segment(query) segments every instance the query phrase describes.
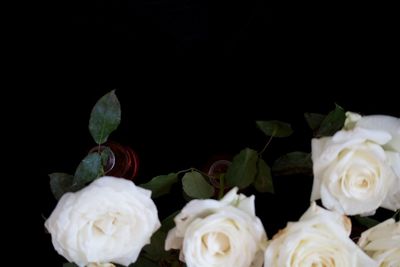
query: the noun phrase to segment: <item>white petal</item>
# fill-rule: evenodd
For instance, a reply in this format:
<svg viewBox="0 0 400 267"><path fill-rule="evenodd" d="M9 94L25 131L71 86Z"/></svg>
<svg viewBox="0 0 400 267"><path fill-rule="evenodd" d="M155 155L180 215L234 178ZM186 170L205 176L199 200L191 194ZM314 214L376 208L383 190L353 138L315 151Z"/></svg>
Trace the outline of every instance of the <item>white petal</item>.
<svg viewBox="0 0 400 267"><path fill-rule="evenodd" d="M220 201L220 202L225 203L231 205L233 204L231 203L236 203L239 197L237 193L238 192L238 188L237 187L233 187L228 193L227 192L224 196Z"/></svg>
<svg viewBox="0 0 400 267"><path fill-rule="evenodd" d="M346 112L346 118L345 122L344 127L346 130L353 129L355 125L362 117L360 114L352 112Z"/></svg>
<svg viewBox="0 0 400 267"><path fill-rule="evenodd" d="M374 129L387 132L391 134L392 138L388 144L385 144L387 148L395 151L400 152L400 119L391 116L379 115L373 115L369 116L364 116L357 122L356 126L361 127L367 129Z"/></svg>
<svg viewBox="0 0 400 267"><path fill-rule="evenodd" d="M312 149L312 153L313 169L314 177L311 196L311 201L313 201L321 198L320 189L321 191L321 185L322 173L323 171L329 163L322 163L320 160L322 154L325 149L325 148L329 143L331 139L330 137L327 137L318 139L313 138L311 143Z"/></svg>
<svg viewBox="0 0 400 267"><path fill-rule="evenodd" d="M243 198L239 203L237 207L241 210L247 213L252 216L255 216L255 207L254 200L255 202L255 197L253 194L252 196Z"/></svg>
<svg viewBox="0 0 400 267"><path fill-rule="evenodd" d="M199 217L201 218L207 216L211 214L222 207L228 205L212 199L205 199L203 200L193 200L188 203L174 219L175 224L177 229L177 235L183 237L185 234L187 227L191 224L193 220Z"/></svg>
<svg viewBox="0 0 400 267"><path fill-rule="evenodd" d="M176 228L172 228L168 233L167 237L165 241L165 250L176 249L181 249L182 247L183 238L182 237L178 237L176 233Z"/></svg>
<svg viewBox="0 0 400 267"><path fill-rule="evenodd" d="M399 266L397 265L400 261L400 222L397 222L393 219L389 219L373 227L362 233L360 238L357 244L365 251L375 260L379 263L379 266Z"/></svg>
<svg viewBox="0 0 400 267"><path fill-rule="evenodd" d="M381 206L384 208L395 211L395 210L400 209L400 180L398 177L396 181L393 185L388 193Z"/></svg>
<svg viewBox="0 0 400 267"><path fill-rule="evenodd" d="M389 164L399 179L400 179L400 153L390 151L386 151L386 154L388 161Z"/></svg>
<svg viewBox="0 0 400 267"><path fill-rule="evenodd" d="M392 137L390 133L384 131L372 129L368 129L357 127L352 130L346 131L341 130L341 131L336 132L332 138L334 143L339 143L343 146L337 149L341 150L345 147L353 144L363 142L367 140L372 141L378 144L383 145L392 139Z"/></svg>

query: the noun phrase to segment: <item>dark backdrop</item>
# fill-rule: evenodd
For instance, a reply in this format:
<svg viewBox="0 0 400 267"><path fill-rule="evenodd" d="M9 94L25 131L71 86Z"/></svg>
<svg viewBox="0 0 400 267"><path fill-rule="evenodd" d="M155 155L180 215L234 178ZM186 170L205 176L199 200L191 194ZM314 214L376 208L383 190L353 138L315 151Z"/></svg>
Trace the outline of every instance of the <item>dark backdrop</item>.
<svg viewBox="0 0 400 267"><path fill-rule="evenodd" d="M145 181L154 176L191 167L204 168L214 158L221 155L232 156L246 146L261 150L266 138L255 127L254 120L280 119L292 123L295 133L290 139L273 141L264 157L270 163L284 153L295 150L310 151L310 133L302 116L305 111L327 113L337 103L346 109L368 114L380 113L400 116L398 102L392 90L399 89L395 71L398 42L392 33L396 30L390 14L370 8L348 11L331 7L318 9L296 8L272 9L267 2L261 0L212 2L197 0L174 0L102 1L98 0L83 3L76 1L64 5L61 12L52 13L39 35L40 46L34 56L38 63L37 89L28 92L26 100L36 117L27 121L35 128L33 149L41 154L34 159L35 180L35 199L39 199L38 209L34 209L35 229L38 232L42 261L59 267L63 261L52 248L49 234L45 233L42 216L48 217L56 203L50 193L47 174L56 171L73 172L80 160L93 145L87 126L91 108L99 97L115 88L122 106L122 123L111 139L130 146L137 152L141 160L138 181ZM270 237L289 220L296 220L308 206L312 177L288 177L274 181L277 194L257 196L257 212L262 219ZM179 207L181 198L179 194L162 200L162 216Z"/></svg>

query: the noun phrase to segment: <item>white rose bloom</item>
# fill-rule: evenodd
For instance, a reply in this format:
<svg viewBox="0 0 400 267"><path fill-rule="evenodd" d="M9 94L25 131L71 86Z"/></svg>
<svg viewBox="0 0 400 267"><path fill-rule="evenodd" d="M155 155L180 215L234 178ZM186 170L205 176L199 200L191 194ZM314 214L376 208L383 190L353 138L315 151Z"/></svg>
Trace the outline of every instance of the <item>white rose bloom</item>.
<svg viewBox="0 0 400 267"><path fill-rule="evenodd" d="M314 178L311 200L322 199L323 205L329 209L335 210L348 215L363 214L373 214L378 207L382 207L393 210L400 208L400 119L387 116L367 116L363 117L354 113L348 113L344 128L331 137L326 137L312 140L312 154Z"/></svg>
<svg viewBox="0 0 400 267"><path fill-rule="evenodd" d="M248 197L242 194L237 194L238 189L234 188L219 201L210 199L204 200L193 200L189 202L175 218L176 227L171 230L168 234L165 245L165 250L174 249L181 249L180 259L186 262L188 267L224 267L228 266L243 267L261 267L263 263L263 252L265 248L267 237L261 221L255 214L254 200L254 196Z"/></svg>
<svg viewBox="0 0 400 267"><path fill-rule="evenodd" d="M314 202L311 206L297 222L288 223L285 229L278 232L269 243L265 252L264 266L273 267L309 267L313 266L336 267L378 267L376 262L369 258L349 237L351 229L351 223L350 219L336 212L326 210L317 206Z"/></svg>
<svg viewBox="0 0 400 267"><path fill-rule="evenodd" d="M75 193L67 193L61 198L52 214L44 224L52 236L53 245L57 252L65 257L68 261L73 262L81 267L91 264L115 263L127 266L136 260L143 246L150 243L150 237L160 226L156 206L150 197L151 191L135 186L131 181L113 177L103 177L96 180L83 189Z"/></svg>
<svg viewBox="0 0 400 267"><path fill-rule="evenodd" d="M358 242L359 246L369 255L379 263L378 267L400 267L400 222L397 222L393 219L389 219L373 227L362 233L361 237Z"/></svg>

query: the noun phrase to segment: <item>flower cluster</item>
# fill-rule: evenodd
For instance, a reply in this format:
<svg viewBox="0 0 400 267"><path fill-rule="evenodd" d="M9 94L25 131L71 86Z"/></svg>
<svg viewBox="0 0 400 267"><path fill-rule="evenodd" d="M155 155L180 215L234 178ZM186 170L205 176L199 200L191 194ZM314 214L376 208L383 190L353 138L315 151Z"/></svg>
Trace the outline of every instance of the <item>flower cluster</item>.
<svg viewBox="0 0 400 267"><path fill-rule="evenodd" d="M109 134L118 127L121 110L114 91L101 98L94 107L89 124L90 131L99 148L85 157L74 174L54 173L50 175L51 190L60 201L44 224L51 236L55 250L69 261L65 266L93 267L134 266L243 267L310 267L315 266L400 267L400 118L381 115L364 116L350 112L345 112L339 107L326 115L311 113L306 114L306 120L315 134L312 140L311 154L300 152L290 153L277 160L271 169L261 156L273 137L288 137L292 131L290 125L277 121L258 121L257 125L269 138L266 146L259 152L248 148L244 149L220 170L204 173L194 168L155 177L146 183L136 185L123 174L117 177L110 176L110 161L116 161L112 150L106 143ZM251 187L261 193L270 194L274 192L272 177L275 173L307 172L309 168L314 178L310 201L310 205L298 221L291 222L269 239L264 228L268 221L261 221L255 208L255 195L244 195L242 190ZM172 186L180 182L187 202L180 210L160 222L157 207L153 199L169 193ZM393 211L393 217L381 222L369 218L379 207ZM352 236L352 218L367 227L355 240ZM317 204L320 199L324 208Z"/></svg>

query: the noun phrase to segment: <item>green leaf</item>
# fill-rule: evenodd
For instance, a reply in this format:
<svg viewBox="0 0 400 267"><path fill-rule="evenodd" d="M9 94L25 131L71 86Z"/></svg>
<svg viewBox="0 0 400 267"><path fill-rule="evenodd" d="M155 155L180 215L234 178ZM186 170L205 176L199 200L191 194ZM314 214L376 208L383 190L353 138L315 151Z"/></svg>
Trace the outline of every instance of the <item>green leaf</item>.
<svg viewBox="0 0 400 267"><path fill-rule="evenodd" d="M166 233L160 231L156 231L152 236L151 239L151 243L143 247L143 251L146 253L146 257L148 257L156 261L159 261L162 256L164 255L165 251L163 247L164 245L164 241L166 237Z"/></svg>
<svg viewBox="0 0 400 267"><path fill-rule="evenodd" d="M199 173L199 172L194 171L186 173L182 179L183 189L186 194L191 198L204 199L212 197L214 194L214 188L208 183L206 181L202 174Z"/></svg>
<svg viewBox="0 0 400 267"><path fill-rule="evenodd" d="M355 220L362 225L368 228L370 228L380 223L380 222L376 220L369 217L364 217L357 215L358 216L354 216Z"/></svg>
<svg viewBox="0 0 400 267"><path fill-rule="evenodd" d="M171 174L157 176L152 179L148 182L140 185L142 187L146 189L148 189L152 191L152 198L156 198L169 193L172 186L174 184L178 181L178 174L176 173L169 173Z"/></svg>
<svg viewBox="0 0 400 267"><path fill-rule="evenodd" d="M161 231L157 231L152 235L151 239L151 243L145 246L143 249L147 256L155 261L159 261L160 259L168 254L166 250L165 252L164 246L166 237L167 237L167 233Z"/></svg>
<svg viewBox="0 0 400 267"><path fill-rule="evenodd" d="M274 193L274 189L272 177L271 172L271 170L267 163L261 158L258 158L257 165L257 174L253 184L256 190L263 193L265 192Z"/></svg>
<svg viewBox="0 0 400 267"><path fill-rule="evenodd" d="M89 125L89 130L94 140L98 144L102 144L106 142L110 134L117 128L120 123L121 117L121 110L119 101L115 94L115 89L102 97L98 101L93 108L90 116Z"/></svg>
<svg viewBox="0 0 400 267"><path fill-rule="evenodd" d="M75 171L74 185L84 185L94 180L102 175L103 171L102 165L101 162L102 160L100 154L96 153L91 153L86 156L81 162L77 168L76 173Z"/></svg>
<svg viewBox="0 0 400 267"><path fill-rule="evenodd" d="M175 216L181 211L176 211L167 217L161 222L161 226L160 229L153 234L151 238L151 243L144 247L143 249L143 253L145 253L145 256L159 262L161 258L167 258L169 254L170 253L164 250L165 240L168 233L170 229L172 229L175 225L174 220Z"/></svg>
<svg viewBox="0 0 400 267"><path fill-rule="evenodd" d="M129 267L159 267L159 264L148 259L142 256L140 256L136 262L132 264L129 265Z"/></svg>
<svg viewBox="0 0 400 267"><path fill-rule="evenodd" d="M227 185L232 187L237 186L241 189L248 186L254 182L257 170L257 162L258 156L257 151L253 150L249 148L245 148L238 154L234 158L231 164L228 168L225 178Z"/></svg>
<svg viewBox="0 0 400 267"><path fill-rule="evenodd" d="M277 176L288 175L301 174L308 175L312 175L312 162L310 153L302 152L291 152L277 159L274 163L272 168L272 172Z"/></svg>
<svg viewBox="0 0 400 267"><path fill-rule="evenodd" d="M293 131L290 124L281 121L273 120L271 121L256 121L256 123L260 130L262 130L267 136L280 137L285 137L290 136L293 132Z"/></svg>
<svg viewBox="0 0 400 267"><path fill-rule="evenodd" d="M320 127L322 122L326 116L326 115L316 113L312 113L306 112L308 113L304 113L304 116L307 123L311 129L311 130L315 131L316 130Z"/></svg>
<svg viewBox="0 0 400 267"><path fill-rule="evenodd" d="M73 183L74 176L64 173L51 173L50 175L49 173L50 179L50 187L53 194L56 199L59 200L62 196L66 192L70 191Z"/></svg>
<svg viewBox="0 0 400 267"><path fill-rule="evenodd" d="M331 136L343 127L346 118L344 109L342 108L338 105L336 105L335 109L328 114L323 120L321 123L321 125L316 134L316 138L317 137Z"/></svg>
<svg viewBox="0 0 400 267"><path fill-rule="evenodd" d="M63 267L79 267L79 266L73 263L65 263L64 262Z"/></svg>

